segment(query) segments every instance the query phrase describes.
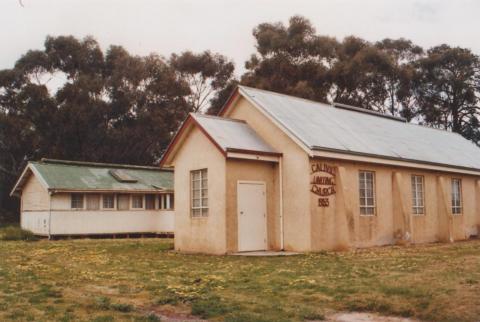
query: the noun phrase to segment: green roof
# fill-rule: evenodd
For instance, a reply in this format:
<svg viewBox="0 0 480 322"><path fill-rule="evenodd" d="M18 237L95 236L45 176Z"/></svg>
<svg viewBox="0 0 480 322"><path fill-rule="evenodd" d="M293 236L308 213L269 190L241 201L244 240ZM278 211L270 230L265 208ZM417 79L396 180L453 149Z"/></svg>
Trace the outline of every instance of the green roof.
<svg viewBox="0 0 480 322"><path fill-rule="evenodd" d="M49 190L78 190L82 191L89 190L116 191L152 191L173 190L173 171L162 169L158 167L151 167L111 164L42 159L40 162L29 162L28 168L30 168L34 174L42 178L38 178L47 185ZM124 180L118 177L118 172L130 179ZM21 187L16 187L15 191L21 189ZM18 183L25 181L20 178Z"/></svg>

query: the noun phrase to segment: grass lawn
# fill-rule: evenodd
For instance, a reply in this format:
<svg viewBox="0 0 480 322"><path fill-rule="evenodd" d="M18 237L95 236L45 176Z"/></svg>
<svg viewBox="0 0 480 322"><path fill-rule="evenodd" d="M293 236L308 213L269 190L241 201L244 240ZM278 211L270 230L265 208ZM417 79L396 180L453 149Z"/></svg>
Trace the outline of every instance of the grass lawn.
<svg viewBox="0 0 480 322"><path fill-rule="evenodd" d="M226 256L183 255L172 252L172 240L151 239L135 240L87 240L73 240L28 242L20 241L0 241L0 321L159 321L151 312L164 315L175 314L182 316L192 315L206 319L232 321L289 321L320 320L324 315L334 311L368 311L388 315L407 316L429 321L478 321L480 316L480 241L410 247L388 247L340 253L329 252L288 257L269 257L257 258Z"/></svg>

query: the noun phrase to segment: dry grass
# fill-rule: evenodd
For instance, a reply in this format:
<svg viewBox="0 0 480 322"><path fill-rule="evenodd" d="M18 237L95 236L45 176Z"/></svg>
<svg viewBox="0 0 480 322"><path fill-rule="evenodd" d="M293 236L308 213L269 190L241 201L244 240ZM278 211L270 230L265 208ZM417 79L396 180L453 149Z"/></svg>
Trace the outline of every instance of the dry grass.
<svg viewBox="0 0 480 322"><path fill-rule="evenodd" d="M409 316L428 321L477 321L480 314L480 240L446 245L431 245L411 247L387 247L354 252L309 254L289 257L248 258L244 257L184 255L171 252L171 240L146 239L142 240L77 240L26 242L20 241L0 242L0 321L158 321L158 317L150 312L163 314L190 315L207 319L231 321L285 321L320 320L326 314L336 311L368 311L388 315Z"/></svg>

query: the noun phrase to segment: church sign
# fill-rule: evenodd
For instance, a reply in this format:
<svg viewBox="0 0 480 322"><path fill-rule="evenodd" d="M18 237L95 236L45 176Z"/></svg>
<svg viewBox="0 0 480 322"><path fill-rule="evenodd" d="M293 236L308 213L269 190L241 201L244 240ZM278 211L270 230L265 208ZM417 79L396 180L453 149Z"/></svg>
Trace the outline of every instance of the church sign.
<svg viewBox="0 0 480 322"><path fill-rule="evenodd" d="M335 181L336 169L335 167L324 163L311 163L311 181L310 183L311 187L310 191L315 195L319 196L318 201L318 207L329 207L329 196L336 194L336 185Z"/></svg>

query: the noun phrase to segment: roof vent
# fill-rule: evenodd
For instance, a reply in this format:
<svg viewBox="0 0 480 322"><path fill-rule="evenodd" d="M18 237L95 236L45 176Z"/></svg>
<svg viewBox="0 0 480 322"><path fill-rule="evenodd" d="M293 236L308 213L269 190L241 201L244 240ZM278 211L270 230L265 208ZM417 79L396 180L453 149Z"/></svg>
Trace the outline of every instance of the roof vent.
<svg viewBox="0 0 480 322"><path fill-rule="evenodd" d="M335 107L341 109L368 114L379 117L381 117L406 123L407 122L405 118L393 116L370 110L358 107L340 103L334 102L333 105Z"/></svg>
<svg viewBox="0 0 480 322"><path fill-rule="evenodd" d="M126 171L118 169L111 169L110 171L109 169L109 174L117 180L117 181L125 183L134 183L138 181L138 180L129 175Z"/></svg>

